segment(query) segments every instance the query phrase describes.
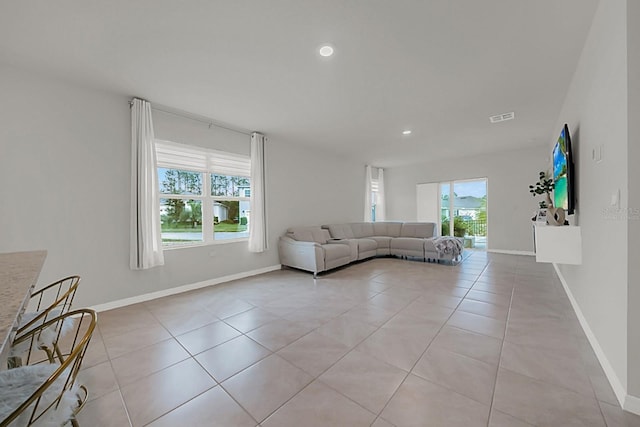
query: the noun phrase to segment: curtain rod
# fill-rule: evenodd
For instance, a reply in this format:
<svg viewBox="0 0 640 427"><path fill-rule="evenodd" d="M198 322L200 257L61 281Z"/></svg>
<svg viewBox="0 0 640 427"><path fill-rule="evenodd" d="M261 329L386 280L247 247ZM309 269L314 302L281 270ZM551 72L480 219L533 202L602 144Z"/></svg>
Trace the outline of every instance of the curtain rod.
<svg viewBox="0 0 640 427"><path fill-rule="evenodd" d="M158 111L195 121L206 124L210 128L213 126L249 136L254 132L239 128L233 127L229 125L219 123L212 119L206 117L158 104L151 104L152 110ZM130 107L133 101L129 101Z"/></svg>

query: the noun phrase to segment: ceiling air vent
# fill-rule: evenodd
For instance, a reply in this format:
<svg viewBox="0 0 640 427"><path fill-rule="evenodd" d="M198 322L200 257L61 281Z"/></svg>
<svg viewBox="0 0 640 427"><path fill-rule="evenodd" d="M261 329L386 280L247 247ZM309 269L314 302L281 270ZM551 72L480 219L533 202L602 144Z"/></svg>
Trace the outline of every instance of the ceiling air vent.
<svg viewBox="0 0 640 427"><path fill-rule="evenodd" d="M497 123L514 119L516 113L512 112L508 112L510 113L505 113L492 116L489 117L491 123Z"/></svg>

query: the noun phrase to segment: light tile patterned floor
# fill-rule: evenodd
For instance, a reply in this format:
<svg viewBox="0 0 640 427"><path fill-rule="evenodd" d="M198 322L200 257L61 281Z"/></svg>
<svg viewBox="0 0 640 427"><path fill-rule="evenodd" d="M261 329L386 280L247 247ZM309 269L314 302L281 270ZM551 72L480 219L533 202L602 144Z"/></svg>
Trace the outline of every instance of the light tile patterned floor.
<svg viewBox="0 0 640 427"><path fill-rule="evenodd" d="M296 426L448 426L640 426L640 418L621 411L550 264L536 264L532 257L473 253L461 265L453 266L380 257L325 274L315 281L309 273L284 270L99 314L99 331L94 335L81 375L90 388L90 400L78 417L82 426L260 426L269 427Z"/></svg>

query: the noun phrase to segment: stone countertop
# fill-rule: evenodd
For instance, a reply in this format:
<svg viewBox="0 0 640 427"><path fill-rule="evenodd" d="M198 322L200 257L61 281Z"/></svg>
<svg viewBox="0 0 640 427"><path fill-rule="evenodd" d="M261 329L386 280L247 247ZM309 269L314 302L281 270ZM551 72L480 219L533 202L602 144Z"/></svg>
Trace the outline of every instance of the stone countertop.
<svg viewBox="0 0 640 427"><path fill-rule="evenodd" d="M24 309L34 288L45 260L47 251L38 251L7 253L0 254L0 338L1 342L0 349L0 361L4 360L17 326L17 319Z"/></svg>

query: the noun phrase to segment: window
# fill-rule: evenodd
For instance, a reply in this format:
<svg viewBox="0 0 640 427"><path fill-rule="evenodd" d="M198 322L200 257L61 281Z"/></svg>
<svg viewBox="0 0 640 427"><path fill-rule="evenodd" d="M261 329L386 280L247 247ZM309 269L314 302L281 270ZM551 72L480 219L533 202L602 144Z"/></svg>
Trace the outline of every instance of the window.
<svg viewBox="0 0 640 427"><path fill-rule="evenodd" d="M372 168L370 165L366 165L365 169L366 173L365 182L365 189L364 196L365 200L364 213L364 220L373 222L380 221L385 221L386 217L384 182L384 169L380 168L376 168L377 172L377 178L372 178Z"/></svg>
<svg viewBox="0 0 640 427"><path fill-rule="evenodd" d="M156 141L157 167L159 181L161 228L163 246L168 247L211 243L218 241L245 239L249 237L250 217L250 157L241 155L222 152L163 141Z"/></svg>
<svg viewBox="0 0 640 427"><path fill-rule="evenodd" d="M372 179L371 182L371 214L372 222L376 222L376 212L377 200L378 196L379 184L377 179Z"/></svg>
<svg viewBox="0 0 640 427"><path fill-rule="evenodd" d="M250 181L249 177L211 174L211 195L213 199L213 211L214 239L218 240L225 239L248 238L249 234L248 224L250 209L250 199L246 194L245 189L250 188Z"/></svg>

